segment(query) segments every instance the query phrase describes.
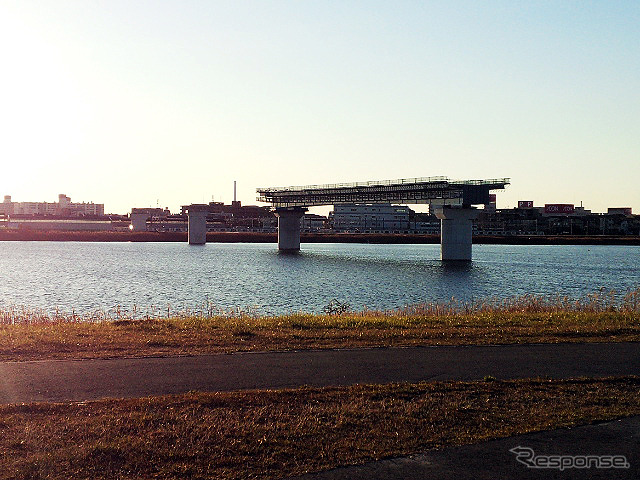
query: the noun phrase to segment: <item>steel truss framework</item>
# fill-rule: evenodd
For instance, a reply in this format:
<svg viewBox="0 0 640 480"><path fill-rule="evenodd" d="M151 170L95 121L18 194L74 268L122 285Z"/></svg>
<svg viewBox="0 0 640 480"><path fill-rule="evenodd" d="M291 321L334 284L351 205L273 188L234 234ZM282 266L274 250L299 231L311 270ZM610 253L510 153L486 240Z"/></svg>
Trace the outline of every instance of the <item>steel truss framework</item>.
<svg viewBox="0 0 640 480"><path fill-rule="evenodd" d="M509 178L482 180L450 180L446 177L419 178L351 183L273 188L257 188L259 202L270 203L277 208L305 207L340 204L369 203L423 204L469 206L489 203L489 191L503 189L510 183Z"/></svg>

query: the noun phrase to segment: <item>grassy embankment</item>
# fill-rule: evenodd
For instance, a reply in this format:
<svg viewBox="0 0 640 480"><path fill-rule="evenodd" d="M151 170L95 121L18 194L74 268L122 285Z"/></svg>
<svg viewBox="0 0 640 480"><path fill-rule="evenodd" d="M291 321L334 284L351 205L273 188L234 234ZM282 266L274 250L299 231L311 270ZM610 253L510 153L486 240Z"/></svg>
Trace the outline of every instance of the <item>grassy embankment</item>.
<svg viewBox="0 0 640 480"><path fill-rule="evenodd" d="M121 314L82 317L75 315L51 315L40 311L14 308L0 311L0 360L14 361L51 358L88 358L122 356L181 355L277 350L435 345L632 341L640 341L640 290L635 290L621 298L611 293L597 293L578 301L529 297L468 305L455 303L420 305L397 311L383 312L368 311L318 315L298 314L270 317L253 316L242 313L220 313L210 308L172 315L170 311L162 318L133 319ZM341 310L339 303L334 311Z"/></svg>
<svg viewBox="0 0 640 480"><path fill-rule="evenodd" d="M479 382L442 382L220 393L194 393L163 397L71 403L0 406L0 479L132 478L278 478L339 466L546 429L572 426L640 414L640 377L602 379L497 381L489 377ZM526 297L509 301L468 305L423 305L396 312L365 312L328 315L292 315L266 318L238 314L219 315L211 311L193 312L161 319L91 318L92 322L74 315L49 315L33 310L7 309L0 313L0 358L6 361L45 358L83 358L127 355L188 354L254 350L402 345L640 340L640 290L621 298L601 293L576 302Z"/></svg>
<svg viewBox="0 0 640 480"><path fill-rule="evenodd" d="M610 379L482 381L478 382L442 382L344 387L336 388L220 393L198 393L142 399L106 400L85 403L0 406L0 479L47 479L90 478L94 479L185 478L237 479L254 478L278 478L345 465L552 428L565 427L640 414L640 377L623 377Z"/></svg>

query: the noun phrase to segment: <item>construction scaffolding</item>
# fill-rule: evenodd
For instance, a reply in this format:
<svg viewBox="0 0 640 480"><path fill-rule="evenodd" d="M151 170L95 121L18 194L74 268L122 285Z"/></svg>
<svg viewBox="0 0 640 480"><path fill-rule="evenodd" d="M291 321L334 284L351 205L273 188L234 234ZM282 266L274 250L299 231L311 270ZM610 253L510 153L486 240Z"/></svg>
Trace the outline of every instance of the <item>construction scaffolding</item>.
<svg viewBox="0 0 640 480"><path fill-rule="evenodd" d="M258 201L270 203L277 208L305 207L340 204L371 203L419 204L462 206L486 204L490 202L489 191L503 189L510 183L508 178L481 180L451 180L446 177L424 177L419 178L319 185L266 188L258 188Z"/></svg>

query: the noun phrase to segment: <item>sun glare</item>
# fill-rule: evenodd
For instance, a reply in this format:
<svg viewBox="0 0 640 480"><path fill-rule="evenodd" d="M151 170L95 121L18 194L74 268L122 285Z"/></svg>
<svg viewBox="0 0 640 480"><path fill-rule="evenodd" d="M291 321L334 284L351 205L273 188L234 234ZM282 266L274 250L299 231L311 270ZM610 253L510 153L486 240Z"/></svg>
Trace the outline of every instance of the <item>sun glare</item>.
<svg viewBox="0 0 640 480"><path fill-rule="evenodd" d="M23 171L36 172L38 166L69 155L69 150L82 127L82 104L79 100L78 87L72 71L72 65L65 57L63 51L33 28L11 15L0 14L0 26L1 62L3 74L0 78L0 128L3 133L3 149L6 160L3 164L3 174L14 176Z"/></svg>

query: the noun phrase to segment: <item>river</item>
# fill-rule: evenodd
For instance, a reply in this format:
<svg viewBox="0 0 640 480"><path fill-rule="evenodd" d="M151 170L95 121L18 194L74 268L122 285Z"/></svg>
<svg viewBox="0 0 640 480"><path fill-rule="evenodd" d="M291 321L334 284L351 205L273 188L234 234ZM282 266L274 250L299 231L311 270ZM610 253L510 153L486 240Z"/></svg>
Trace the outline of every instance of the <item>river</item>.
<svg viewBox="0 0 640 480"><path fill-rule="evenodd" d="M427 302L447 302L452 298L462 301L510 298L528 294L548 296L560 295L578 298L602 289L622 292L640 287L640 246L530 246L474 245L473 261L467 264L446 264L439 261L439 245L303 244L300 254L281 254L274 244L218 243L196 246L179 243L9 242L0 242L0 307L20 306L85 314L94 311L112 312L117 309L138 314L198 310L204 305L222 312L231 309L260 314L277 314L295 312L319 312L334 299L356 309L394 309Z"/></svg>

